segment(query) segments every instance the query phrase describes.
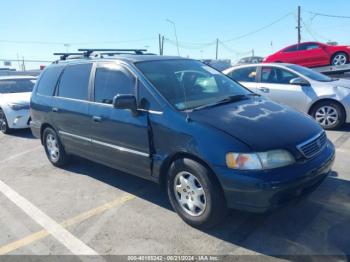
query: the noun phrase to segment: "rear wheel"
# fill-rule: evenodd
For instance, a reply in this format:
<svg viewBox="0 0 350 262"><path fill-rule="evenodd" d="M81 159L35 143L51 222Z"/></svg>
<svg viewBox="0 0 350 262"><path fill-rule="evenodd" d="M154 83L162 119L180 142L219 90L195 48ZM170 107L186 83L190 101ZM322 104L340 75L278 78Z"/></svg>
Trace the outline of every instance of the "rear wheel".
<svg viewBox="0 0 350 262"><path fill-rule="evenodd" d="M340 104L336 102L330 101L325 101L317 104L313 107L311 114L316 121L325 129L327 130L336 129L340 127L344 124L345 120L345 114L344 110Z"/></svg>
<svg viewBox="0 0 350 262"><path fill-rule="evenodd" d="M49 160L53 165L58 167L66 165L68 162L69 158L64 149L58 137L56 132L51 128L46 128L43 133L43 141L46 154Z"/></svg>
<svg viewBox="0 0 350 262"><path fill-rule="evenodd" d="M209 228L219 223L225 216L227 210L226 203L221 187L208 169L199 163L193 160L184 158L177 160L170 166L167 189L169 198L174 209L185 222L193 226L198 227Z"/></svg>
<svg viewBox="0 0 350 262"><path fill-rule="evenodd" d="M331 65L346 65L344 64L348 63L348 55L346 53L342 52L339 52L335 54L332 57L331 61Z"/></svg>
<svg viewBox="0 0 350 262"><path fill-rule="evenodd" d="M5 113L4 112L0 107L0 131L5 134L7 134L11 132L11 129L9 128Z"/></svg>

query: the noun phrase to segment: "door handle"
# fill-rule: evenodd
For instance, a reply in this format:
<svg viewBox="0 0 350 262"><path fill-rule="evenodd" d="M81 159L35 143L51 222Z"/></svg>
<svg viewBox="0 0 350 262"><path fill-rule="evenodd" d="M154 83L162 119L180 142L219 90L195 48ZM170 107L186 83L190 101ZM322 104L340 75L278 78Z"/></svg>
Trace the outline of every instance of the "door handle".
<svg viewBox="0 0 350 262"><path fill-rule="evenodd" d="M270 91L270 89L265 87L262 87L258 88L259 90L265 93L269 93Z"/></svg>
<svg viewBox="0 0 350 262"><path fill-rule="evenodd" d="M53 107L52 110L52 112L58 112L60 110L56 107Z"/></svg>
<svg viewBox="0 0 350 262"><path fill-rule="evenodd" d="M102 121L102 117L97 116L93 116L92 118L94 122L101 122Z"/></svg>

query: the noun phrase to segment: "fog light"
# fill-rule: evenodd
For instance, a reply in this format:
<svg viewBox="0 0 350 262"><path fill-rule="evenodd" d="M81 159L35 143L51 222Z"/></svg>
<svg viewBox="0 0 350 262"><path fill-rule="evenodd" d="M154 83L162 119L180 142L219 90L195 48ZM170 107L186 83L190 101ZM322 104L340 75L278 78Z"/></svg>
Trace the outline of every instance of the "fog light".
<svg viewBox="0 0 350 262"><path fill-rule="evenodd" d="M18 116L14 119L13 124L13 125L17 125L17 124L22 117L23 116Z"/></svg>

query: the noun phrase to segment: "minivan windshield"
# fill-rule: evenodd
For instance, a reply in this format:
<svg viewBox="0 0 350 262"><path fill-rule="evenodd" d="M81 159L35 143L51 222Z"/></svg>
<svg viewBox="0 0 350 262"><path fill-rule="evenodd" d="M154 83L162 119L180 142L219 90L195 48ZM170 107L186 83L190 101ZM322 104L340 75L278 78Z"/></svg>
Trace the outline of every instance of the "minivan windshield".
<svg viewBox="0 0 350 262"><path fill-rule="evenodd" d="M9 79L7 80L0 80L0 94L17 93L19 93L32 92L35 82L35 80L31 79Z"/></svg>
<svg viewBox="0 0 350 262"><path fill-rule="evenodd" d="M196 60L184 59L174 59L171 60L145 61L134 63L145 76L171 104L179 110L188 110L215 104L220 103L226 99L234 97L241 97L252 93L234 81L216 70Z"/></svg>
<svg viewBox="0 0 350 262"><path fill-rule="evenodd" d="M296 65L288 65L287 67L309 78L316 81L326 82L330 82L336 80L325 75L315 71L311 69Z"/></svg>

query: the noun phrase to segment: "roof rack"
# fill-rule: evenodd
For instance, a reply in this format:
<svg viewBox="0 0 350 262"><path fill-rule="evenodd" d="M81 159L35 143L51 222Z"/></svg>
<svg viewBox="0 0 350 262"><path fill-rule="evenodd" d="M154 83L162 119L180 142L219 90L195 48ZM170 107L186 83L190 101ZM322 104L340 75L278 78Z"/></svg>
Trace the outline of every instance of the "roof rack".
<svg viewBox="0 0 350 262"><path fill-rule="evenodd" d="M110 55L117 54L123 54L127 52L132 52L135 54L140 55L145 54L143 53L147 51L147 49L103 49L85 48L80 48L82 49L78 49L78 51L84 52L84 56L88 58L91 54L95 52L99 52L105 54L112 54Z"/></svg>
<svg viewBox="0 0 350 262"><path fill-rule="evenodd" d="M69 56L78 55L76 56L81 56L81 57L85 56L85 53L81 52L77 53L79 52L70 53L66 52L67 53L55 53L52 55L59 56L60 56L60 60L66 60Z"/></svg>

